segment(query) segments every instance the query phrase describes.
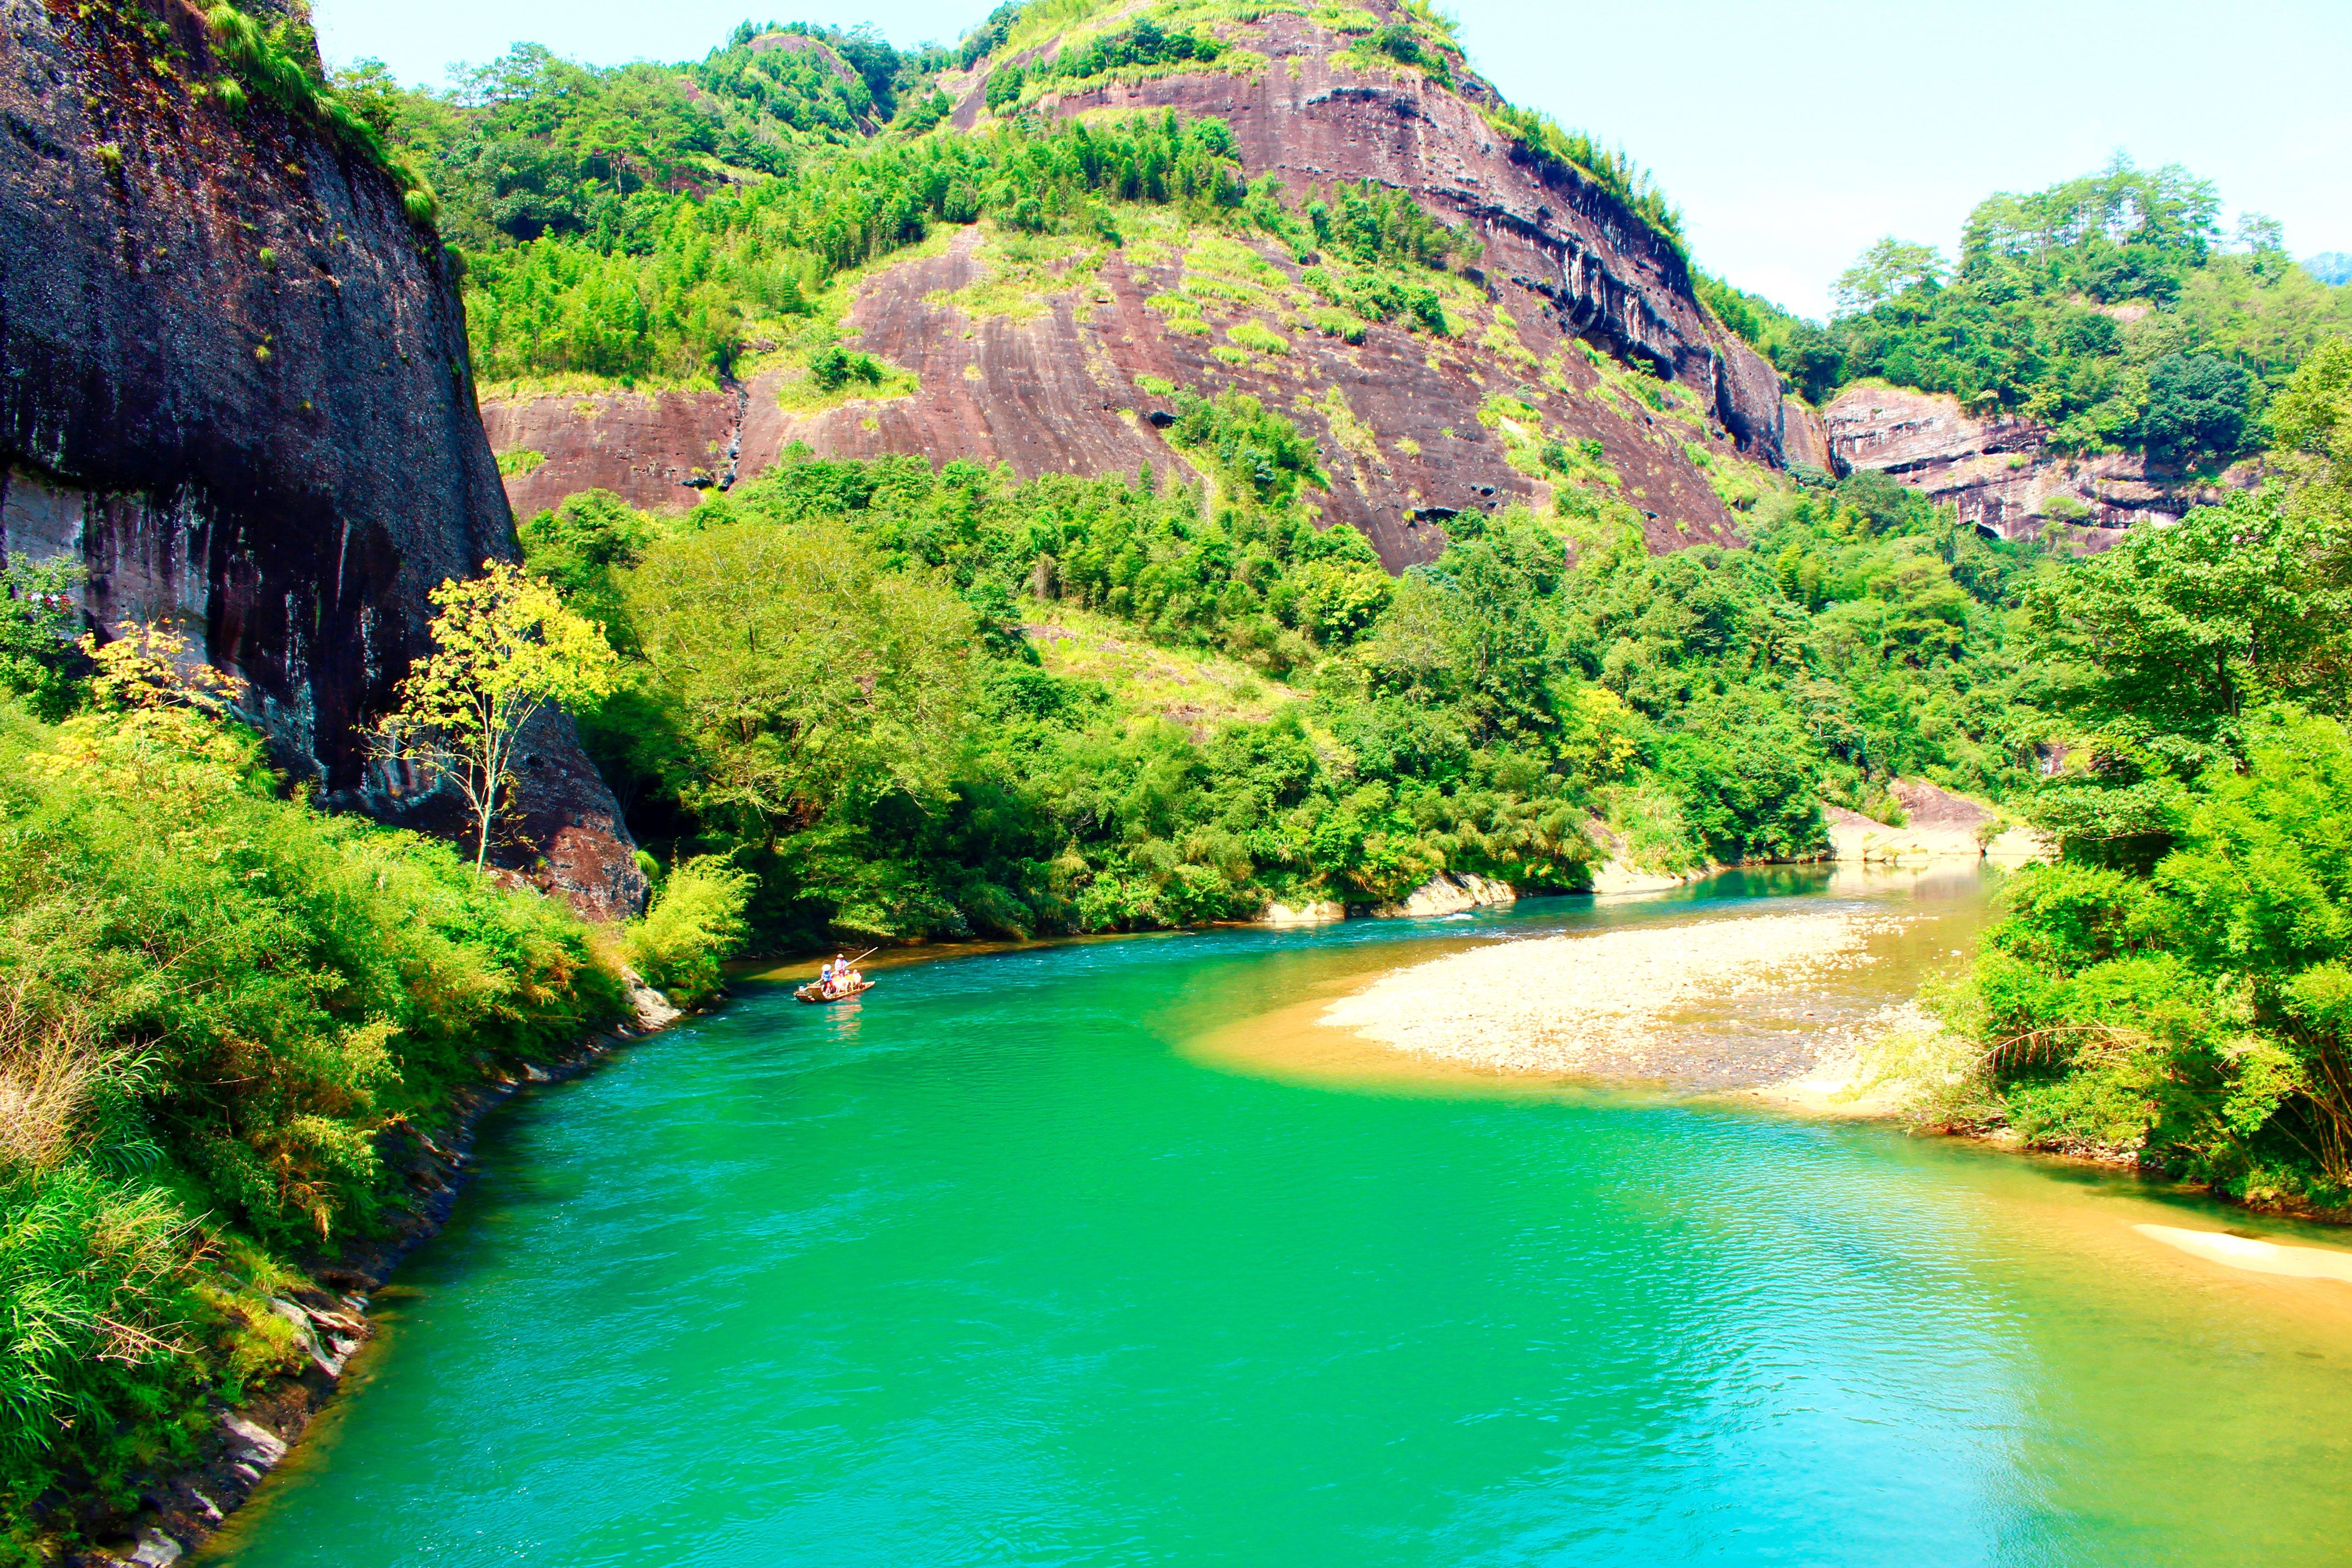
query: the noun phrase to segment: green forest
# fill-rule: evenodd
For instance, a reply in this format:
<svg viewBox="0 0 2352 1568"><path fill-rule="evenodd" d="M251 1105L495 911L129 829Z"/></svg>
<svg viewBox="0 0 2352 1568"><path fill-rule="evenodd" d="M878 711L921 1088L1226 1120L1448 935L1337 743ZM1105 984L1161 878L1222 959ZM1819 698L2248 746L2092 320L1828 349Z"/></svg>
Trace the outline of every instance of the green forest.
<svg viewBox="0 0 2352 1568"><path fill-rule="evenodd" d="M2119 157L2105 170L2032 194L1991 195L1970 213L1954 260L1932 247L1885 238L1839 279L1837 312L1826 325L1801 320L1766 300L1707 278L1700 293L1722 320L1766 353L1800 394L1818 405L1853 383L1874 379L1951 395L1978 415L2018 415L2048 426L2055 450L2078 453L2138 449L2157 463L2201 472L2265 448L2269 404L2319 343L2352 331L2352 290L2320 279L2288 258L2277 225L2252 215L2225 240L2217 188L2178 166L2141 171Z"/></svg>
<svg viewBox="0 0 2352 1568"><path fill-rule="evenodd" d="M1756 548L1648 556L1634 516L1587 500L1551 518L1516 511L1459 532L1441 560L1391 581L1360 534L1307 521L1313 453L1286 419L1232 394L1185 399L1171 437L1219 477L1213 516L1197 488L1049 476L1023 485L966 464L790 462L677 519L653 519L592 491L524 524L529 560L607 626L634 679L583 726L650 846L667 859L723 853L760 873L760 926L783 943L832 931L892 938L1109 931L1253 916L1270 900L1385 904L1449 868L1553 891L1582 887L1617 834L1632 857L1664 868L1819 851L1822 795L1868 805L1895 772L1924 772L1968 789L2000 789L2019 775L2011 718L2016 590L2033 561L1960 530L1893 482L1870 475L1820 491L1788 489L1759 510ZM1112 620L1137 641L1221 658L1263 716L1202 732L1046 668L1023 627L1068 606Z"/></svg>

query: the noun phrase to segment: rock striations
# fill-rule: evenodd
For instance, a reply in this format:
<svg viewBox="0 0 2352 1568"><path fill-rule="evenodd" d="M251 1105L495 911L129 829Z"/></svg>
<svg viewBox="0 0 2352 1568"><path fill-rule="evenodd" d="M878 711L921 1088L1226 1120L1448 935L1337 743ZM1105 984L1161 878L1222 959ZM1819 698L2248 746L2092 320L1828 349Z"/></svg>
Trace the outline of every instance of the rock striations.
<svg viewBox="0 0 2352 1568"><path fill-rule="evenodd" d="M2151 466L2138 451L2074 456L2050 449L2048 426L2021 416L1981 417L1969 414L1955 396L1872 382L1858 383L1839 393L1822 411L1826 437L1837 467L1882 471L1957 510L1961 521L1994 537L2039 538L2058 529L2071 531L2077 543L2095 550L2113 544L2124 529L2141 523L2174 522L2193 506L2217 503L2226 491ZM2251 487L2258 479L2258 465L2248 463L2229 471L2222 483Z"/></svg>
<svg viewBox="0 0 2352 1568"><path fill-rule="evenodd" d="M971 304L991 272L990 244L967 229L866 277L845 318L856 345L916 374L912 395L795 415L780 406L781 372L723 392L517 397L483 407L494 447L544 458L508 481L517 510L534 510L591 486L614 489L641 507L679 508L730 470L755 474L797 441L825 457L907 452L1007 465L1023 477L1056 469L1110 476L1182 467L1154 425L1166 402L1150 386L1240 387L1287 413L1319 441L1333 484L1324 515L1359 526L1393 569L1436 555L1448 517L1549 498L1547 484L1510 460L1513 438L1580 443L1617 475L1656 550L1732 539L1734 520L1701 463L1719 455L1779 466L1789 457L1780 377L1699 304L1682 253L1607 191L1577 171L1532 157L1486 119L1494 90L1457 64L1450 88L1411 68L1368 63L1349 37L1295 12L1268 11L1253 21L1219 23L1246 68L1220 64L1045 98L1032 109L1049 117L1168 110L1226 121L1248 174L1277 175L1295 202L1359 179L1409 192L1437 218L1469 226L1483 246L1464 330L1442 342L1379 325L1353 346L1259 307L1255 321L1284 346L1239 355L1229 335L1180 331L1152 303L1181 285L1188 258L1169 247L1129 244L1060 289L1046 282L1021 310L988 311ZM983 84L998 61L949 78L958 127L986 126ZM1606 373L1637 363L1665 381L1647 408ZM1532 411L1541 430L1500 426L1498 398ZM1284 284L1302 269L1278 245L1257 249ZM1247 304L1207 313L1219 328L1253 319Z"/></svg>
<svg viewBox="0 0 2352 1568"><path fill-rule="evenodd" d="M86 608L101 635L131 620L176 622L215 664L247 682L248 714L270 735L278 760L338 805L400 815L371 783L357 735L425 645L430 588L514 551L511 516L475 406L453 261L404 211L399 190L369 158L259 99L237 113L189 84L217 73L201 15L184 0L161 0L147 17L129 8L3 0L5 43L0 70L0 549L10 558L70 553L88 564ZM508 858L597 913L634 908L644 884L613 798L562 722L545 725L529 760L523 837Z"/></svg>

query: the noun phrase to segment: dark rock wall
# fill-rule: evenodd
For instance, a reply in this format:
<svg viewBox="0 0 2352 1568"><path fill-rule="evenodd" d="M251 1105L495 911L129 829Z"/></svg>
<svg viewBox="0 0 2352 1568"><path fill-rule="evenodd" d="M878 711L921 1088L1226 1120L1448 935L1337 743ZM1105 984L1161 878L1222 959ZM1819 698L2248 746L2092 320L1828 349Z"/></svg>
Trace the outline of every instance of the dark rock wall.
<svg viewBox="0 0 2352 1568"><path fill-rule="evenodd" d="M186 86L214 74L199 15L183 0L163 0L168 43L117 20L108 8L0 0L0 548L12 555L77 552L89 567L87 610L101 632L131 619L177 622L214 663L250 683L247 705L287 766L314 777L331 803L391 813L394 802L372 789L356 731L380 711L425 637L429 589L514 552L511 516L475 406L453 267L435 237L408 222L393 183L362 156L261 103L234 116ZM563 722L539 736L516 859L603 913L635 907L644 889L617 808Z"/></svg>

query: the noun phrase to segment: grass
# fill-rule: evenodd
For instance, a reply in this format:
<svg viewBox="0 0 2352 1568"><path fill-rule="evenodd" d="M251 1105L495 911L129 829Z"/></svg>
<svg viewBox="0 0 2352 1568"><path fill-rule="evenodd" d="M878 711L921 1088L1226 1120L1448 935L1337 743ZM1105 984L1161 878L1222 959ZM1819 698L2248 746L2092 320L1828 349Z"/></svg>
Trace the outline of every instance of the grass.
<svg viewBox="0 0 2352 1568"><path fill-rule="evenodd" d="M1307 405L1324 415L1334 438L1342 448L1367 462L1377 466L1381 464L1376 433L1369 424L1357 416L1342 391L1337 386L1328 387L1322 401Z"/></svg>
<svg viewBox="0 0 2352 1568"><path fill-rule="evenodd" d="M658 376L611 377L574 372L515 377L477 384L478 399L484 403L526 400L544 396L598 398L625 394L650 395L669 392L710 393L722 389L716 376L708 373L680 377Z"/></svg>
<svg viewBox="0 0 2352 1568"><path fill-rule="evenodd" d="M1234 345L1259 353L1286 356L1290 353L1291 346L1288 341L1258 321L1252 319L1235 323L1227 330L1228 338Z"/></svg>
<svg viewBox="0 0 2352 1568"><path fill-rule="evenodd" d="M1160 647L1139 639L1132 625L1065 603L1030 601L1024 610L1042 667L1055 676L1096 681L1108 689L1129 721L1167 720L1202 735L1228 721L1262 722L1281 709L1302 700L1301 693L1224 655Z"/></svg>
<svg viewBox="0 0 2352 1568"><path fill-rule="evenodd" d="M1183 335L1208 337L1214 331L1202 316L1198 300L1180 293L1162 293L1147 300L1147 307L1166 317L1168 331Z"/></svg>
<svg viewBox="0 0 2352 1568"><path fill-rule="evenodd" d="M1106 257L1103 248L1090 240L1070 236L1031 236L1002 230L989 225L974 254L982 275L959 289L937 290L927 297L927 302L961 310L973 321L991 319L1030 320L1046 313L1053 300L1091 293Z"/></svg>
<svg viewBox="0 0 2352 1568"><path fill-rule="evenodd" d="M879 371L880 379L875 382L851 381L831 390L822 386L811 377L805 367L786 371L777 392L777 406L793 414L813 414L851 405L897 401L913 396L919 389L919 377L910 370L866 355Z"/></svg>

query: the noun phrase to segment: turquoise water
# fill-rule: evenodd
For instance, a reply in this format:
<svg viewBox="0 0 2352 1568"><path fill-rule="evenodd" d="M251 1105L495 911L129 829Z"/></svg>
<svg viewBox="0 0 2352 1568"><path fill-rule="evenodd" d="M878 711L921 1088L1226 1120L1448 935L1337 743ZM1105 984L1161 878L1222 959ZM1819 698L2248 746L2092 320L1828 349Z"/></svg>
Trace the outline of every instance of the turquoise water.
<svg viewBox="0 0 2352 1568"><path fill-rule="evenodd" d="M334 1411L208 1557L241 1568L415 1564L731 1564L2312 1563L2341 1562L2351 1533L2352 1285L2237 1274L2147 1241L2132 1222L2245 1227L2246 1217L2126 1181L1887 1131L1660 1096L1457 1093L1444 1085L1313 1083L1205 1064L1185 1047L1202 1034L1462 940L1837 904L1800 883L1733 880L1681 898L1600 910L1567 900L1456 924L1364 922L1312 935L1244 932L1087 943L899 966L859 1008L811 1009L764 987L577 1080L529 1092L484 1129L480 1173L449 1226L377 1300L384 1325Z"/></svg>

